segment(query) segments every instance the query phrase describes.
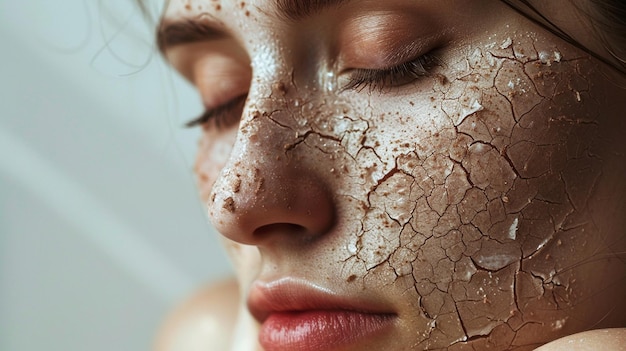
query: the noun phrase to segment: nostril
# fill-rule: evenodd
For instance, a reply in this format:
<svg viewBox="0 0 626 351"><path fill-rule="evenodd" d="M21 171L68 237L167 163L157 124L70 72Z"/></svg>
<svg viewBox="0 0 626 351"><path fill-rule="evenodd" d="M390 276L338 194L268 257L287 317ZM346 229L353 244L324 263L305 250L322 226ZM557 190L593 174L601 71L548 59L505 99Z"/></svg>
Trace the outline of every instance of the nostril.
<svg viewBox="0 0 626 351"><path fill-rule="evenodd" d="M208 205L208 212L211 222L221 234L234 241L249 245L268 245L289 241L293 244L310 241L329 232L334 225L335 209L333 199L324 182L317 179L313 173L290 168L279 162L268 163L269 170L251 172L243 171L241 166L234 170L239 161L233 163L232 168L225 168L214 184Z"/></svg>
<svg viewBox="0 0 626 351"><path fill-rule="evenodd" d="M310 232L307 228L301 225L290 223L273 223L266 225L262 226L253 231L253 236L259 238L263 238L272 235L280 234L287 235L292 235L299 236L309 234L315 234Z"/></svg>

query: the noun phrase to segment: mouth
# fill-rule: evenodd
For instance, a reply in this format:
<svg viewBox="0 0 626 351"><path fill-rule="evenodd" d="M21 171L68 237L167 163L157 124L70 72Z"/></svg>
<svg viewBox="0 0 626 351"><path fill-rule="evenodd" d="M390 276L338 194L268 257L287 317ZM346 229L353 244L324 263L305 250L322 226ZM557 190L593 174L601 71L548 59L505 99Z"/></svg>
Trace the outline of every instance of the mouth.
<svg viewBox="0 0 626 351"><path fill-rule="evenodd" d="M285 278L269 283L255 282L250 291L248 301L248 307L251 313L260 324L259 341L265 351L297 350L306 351L327 351L361 345L381 334L393 326L396 314L370 302L340 295L328 289L306 281L289 278Z"/></svg>

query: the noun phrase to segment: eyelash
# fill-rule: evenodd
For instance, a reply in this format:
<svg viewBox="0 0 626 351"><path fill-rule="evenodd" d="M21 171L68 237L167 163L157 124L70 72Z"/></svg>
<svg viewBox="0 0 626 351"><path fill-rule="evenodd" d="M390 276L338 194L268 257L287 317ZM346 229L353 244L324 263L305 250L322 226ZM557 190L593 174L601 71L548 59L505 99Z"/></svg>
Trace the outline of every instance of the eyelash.
<svg viewBox="0 0 626 351"><path fill-rule="evenodd" d="M342 90L355 90L360 92L365 88L372 90L377 89L381 91L388 88L402 86L410 83L422 77L428 76L431 70L437 66L441 66L441 62L438 57L431 53L422 55L411 61L406 62L384 69L354 69L351 74L349 80ZM237 113L241 108L247 97L247 93L239 96L224 104L213 109L208 109L200 116L186 123L185 126L189 128L197 126L203 126L212 122L216 128L227 127L238 121L241 113Z"/></svg>
<svg viewBox="0 0 626 351"><path fill-rule="evenodd" d="M349 80L343 88L343 90L355 90L359 92L368 87L370 91L375 90L383 91L388 88L399 87L411 83L420 78L430 75L431 70L438 66L441 66L441 62L438 57L431 53L420 56L414 60L406 62L384 69L354 69L350 75Z"/></svg>
<svg viewBox="0 0 626 351"><path fill-rule="evenodd" d="M239 120L240 116L237 112L241 110L247 97L246 93L235 98L224 104L212 109L208 109L200 116L186 123L185 126L189 128L197 126L203 126L209 123L213 123L216 128L229 127Z"/></svg>

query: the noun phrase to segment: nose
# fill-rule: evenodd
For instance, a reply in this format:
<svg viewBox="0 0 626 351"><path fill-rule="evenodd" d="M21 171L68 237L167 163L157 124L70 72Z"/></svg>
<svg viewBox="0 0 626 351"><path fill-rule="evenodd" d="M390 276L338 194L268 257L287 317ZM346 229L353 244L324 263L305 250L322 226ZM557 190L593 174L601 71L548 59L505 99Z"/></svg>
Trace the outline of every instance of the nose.
<svg viewBox="0 0 626 351"><path fill-rule="evenodd" d="M262 103L249 97L240 123L236 141L229 158L214 184L209 199L208 208L211 222L221 234L234 241L248 245L267 246L277 242L283 244L306 243L326 234L334 224L335 212L331 189L317 169L325 168L308 160L304 144L291 149L285 146L294 143L295 132L278 121L282 119L289 120L288 112L281 112L272 99L265 99ZM263 111L272 111L271 116Z"/></svg>

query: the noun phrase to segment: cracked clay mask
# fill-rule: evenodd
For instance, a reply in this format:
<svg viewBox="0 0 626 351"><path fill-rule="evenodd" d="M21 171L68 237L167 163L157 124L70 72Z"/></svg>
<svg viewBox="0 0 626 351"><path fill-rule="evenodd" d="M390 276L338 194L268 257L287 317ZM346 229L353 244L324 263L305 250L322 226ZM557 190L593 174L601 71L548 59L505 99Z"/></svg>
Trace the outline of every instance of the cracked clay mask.
<svg viewBox="0 0 626 351"><path fill-rule="evenodd" d="M373 334L366 345L384 350L529 350L562 336L586 329L625 325L625 252L625 124L626 96L618 78L599 63L497 1L352 1L290 16L280 15L282 1L180 1L171 1L166 20L191 19L214 29L212 40L174 46L166 51L168 59L197 86L210 113L204 120L196 167L201 192L214 227L221 233L237 270L243 305L254 285L290 279L351 299L370 303L394 317L385 333ZM252 340L263 327L252 318L242 318ZM356 340L345 348L364 349Z"/></svg>

